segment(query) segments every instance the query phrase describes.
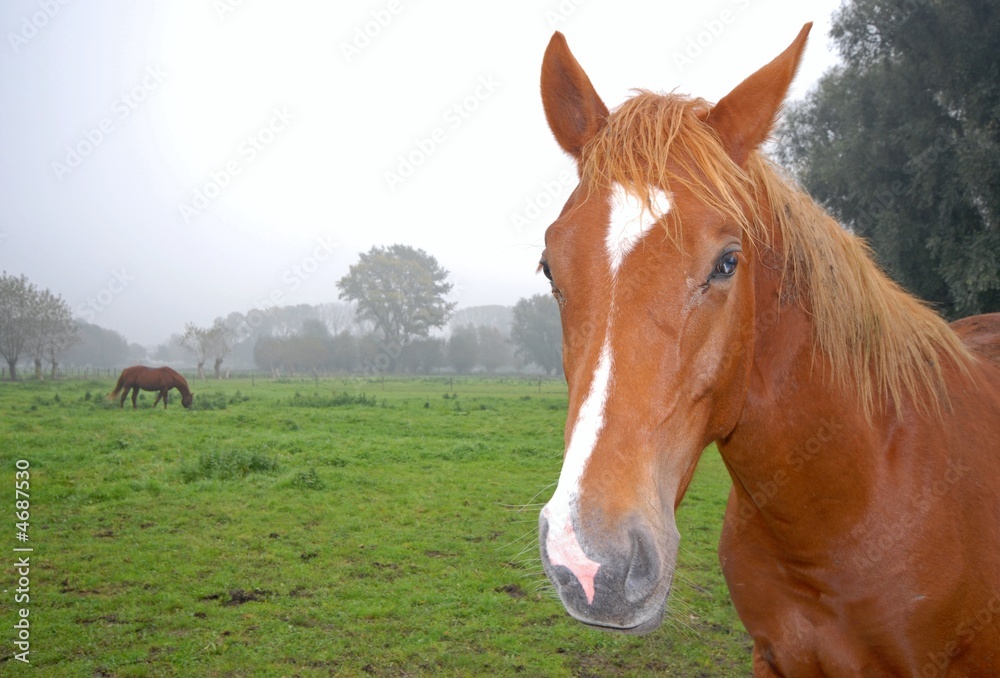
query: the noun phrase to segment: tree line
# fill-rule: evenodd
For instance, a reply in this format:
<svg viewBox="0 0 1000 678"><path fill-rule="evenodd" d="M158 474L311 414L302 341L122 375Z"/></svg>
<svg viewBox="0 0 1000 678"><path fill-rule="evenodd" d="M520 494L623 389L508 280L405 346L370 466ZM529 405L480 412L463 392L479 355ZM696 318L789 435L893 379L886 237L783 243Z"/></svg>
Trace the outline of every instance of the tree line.
<svg viewBox="0 0 1000 678"><path fill-rule="evenodd" d="M24 276L13 276L4 271L0 277L0 355L6 360L11 380L17 379L17 364L25 356L29 357L34 365L36 379L43 379L43 365L48 362L52 378L57 375L60 357L79 339L79 329L73 318L69 307L63 299L46 289L39 289Z"/></svg>
<svg viewBox="0 0 1000 678"><path fill-rule="evenodd" d="M185 332L157 350L152 357L165 362L175 362L194 357L203 378L205 365L212 364L218 379L223 363L245 368L249 365L275 376L341 373L396 373L427 374L443 371L459 373L483 372L489 374L504 371L539 371L549 375L561 374L561 331L557 306L548 294L520 300L514 307L491 308L492 314L504 316L495 322L453 323L445 336L412 336L403 342L391 341L373 325L356 314L353 307L330 309L333 305L281 307L265 311L253 310L246 314L232 313L225 318L217 318L211 327L199 328L189 324ZM332 327L340 329L334 334L329 318L333 315L341 320ZM258 321L251 331L249 319Z"/></svg>
<svg viewBox="0 0 1000 678"><path fill-rule="evenodd" d="M357 336L345 331L337 335L330 334L325 325L316 321L306 321L301 332L289 337L260 337L255 343L253 351L255 365L274 374L303 372L370 373L397 372L424 374L445 370L466 374L478 368L490 374L502 368L524 370L524 360L517 361L508 338L497 328L483 325L477 326L465 325L454 328L449 337L426 337L414 339L404 345L387 343L382 336L374 333Z"/></svg>
<svg viewBox="0 0 1000 678"><path fill-rule="evenodd" d="M547 294L520 300L514 307L480 307L456 312L455 303L446 297L452 289L447 272L425 251L402 245L371 248L338 282L340 303L278 307L230 313L205 328L189 321L182 331L149 354L117 333L71 317L67 304L46 290L40 292L23 277L4 276L0 296L0 354L9 360L12 378L17 378L16 364L28 351L36 356L36 376L41 377L39 360L48 355L55 376L60 354L70 366L118 367L147 360L178 365L193 362L201 379L209 368L220 379L226 369L254 367L275 375L333 373L431 373L445 370L458 373L537 370L549 374L561 373L561 330L556 302Z"/></svg>
<svg viewBox="0 0 1000 678"><path fill-rule="evenodd" d="M301 373L378 373L391 372L430 373L442 370L464 373L479 370L489 373L502 369L521 371L533 365L550 375L561 372L561 334L557 306L549 294L520 300L510 311L510 321L492 324L475 323L453 324L448 337L432 336L432 331L445 329L457 306L446 297L452 289L447 272L432 256L419 249L397 244L386 247L375 246L360 258L337 283L342 306L255 309L245 314L233 313L202 329L190 323L174 343L188 350L195 357L200 377L204 377L204 365L211 360L217 378L225 360L233 355L252 358L253 365L274 375Z"/></svg>
<svg viewBox="0 0 1000 678"><path fill-rule="evenodd" d="M424 374L445 371L458 373L538 370L548 375L561 374L561 337L557 307L549 295L538 295L519 301L511 310L511 319L504 327L488 324L455 324L447 337L424 336L412 338L403 343L391 343L380 333L372 330L358 335L346 329L335 335L320 321L313 319L303 321L301 331L285 336L259 336L253 344L253 361L256 366L277 375L283 373L377 373L394 372Z"/></svg>

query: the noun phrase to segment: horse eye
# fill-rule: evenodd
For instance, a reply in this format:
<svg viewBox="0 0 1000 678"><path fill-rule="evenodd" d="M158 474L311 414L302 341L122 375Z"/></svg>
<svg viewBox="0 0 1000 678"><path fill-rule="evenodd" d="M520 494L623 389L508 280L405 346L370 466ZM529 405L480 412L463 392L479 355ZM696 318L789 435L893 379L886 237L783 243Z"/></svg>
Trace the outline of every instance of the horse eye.
<svg viewBox="0 0 1000 678"><path fill-rule="evenodd" d="M738 263L738 258L736 252L728 252L721 257L717 263L713 272L713 277L729 277L734 274Z"/></svg>
<svg viewBox="0 0 1000 678"><path fill-rule="evenodd" d="M539 262L539 266L545 277L551 282L553 282L553 280L549 266L548 262L544 258Z"/></svg>

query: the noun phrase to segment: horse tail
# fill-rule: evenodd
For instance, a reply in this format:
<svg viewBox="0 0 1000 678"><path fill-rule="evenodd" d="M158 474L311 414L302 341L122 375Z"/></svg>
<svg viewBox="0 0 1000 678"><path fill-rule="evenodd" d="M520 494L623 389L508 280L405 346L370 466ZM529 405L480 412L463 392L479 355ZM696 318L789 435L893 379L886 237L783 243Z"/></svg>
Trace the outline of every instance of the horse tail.
<svg viewBox="0 0 1000 678"><path fill-rule="evenodd" d="M125 386L125 376L126 370L123 370L115 386L113 391L109 394L108 399L113 400L120 394L122 390Z"/></svg>

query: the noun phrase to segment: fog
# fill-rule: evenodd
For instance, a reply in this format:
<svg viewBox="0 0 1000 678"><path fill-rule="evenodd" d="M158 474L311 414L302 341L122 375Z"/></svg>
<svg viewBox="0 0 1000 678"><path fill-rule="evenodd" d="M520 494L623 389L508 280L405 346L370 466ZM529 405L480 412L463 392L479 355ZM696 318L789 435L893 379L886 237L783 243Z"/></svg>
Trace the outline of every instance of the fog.
<svg viewBox="0 0 1000 678"><path fill-rule="evenodd" d="M537 81L542 55L553 30L561 30L609 107L622 101L633 87L692 93L714 101L786 47L806 20L817 22L792 97L800 97L835 60L826 32L837 1L731 0L690 3L594 0L490 3L390 0L359 3L237 1L137 3L36 0L1 4L0 114L0 268L63 296L77 316L149 347L165 341L189 322L204 326L234 310L337 301L336 282L364 250L397 242L426 250L451 272L452 298L460 308L505 303L548 290L535 269L545 231L574 185L574 166L551 139L541 107Z"/></svg>

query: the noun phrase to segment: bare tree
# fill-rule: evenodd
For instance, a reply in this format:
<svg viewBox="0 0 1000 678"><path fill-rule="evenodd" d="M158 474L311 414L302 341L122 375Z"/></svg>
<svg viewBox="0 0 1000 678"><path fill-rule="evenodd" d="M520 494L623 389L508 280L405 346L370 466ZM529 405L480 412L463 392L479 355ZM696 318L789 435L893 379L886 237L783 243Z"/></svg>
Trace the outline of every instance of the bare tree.
<svg viewBox="0 0 1000 678"><path fill-rule="evenodd" d="M17 380L17 364L23 354L28 353L33 357L36 379L43 379L42 363L47 359L52 363L51 376L57 375L58 357L76 341L79 334L77 324L73 321L70 309L64 300L47 289L41 291L23 275L16 277L3 272L0 276L0 354L8 364L12 380Z"/></svg>
<svg viewBox="0 0 1000 678"><path fill-rule="evenodd" d="M344 331L348 331L355 322L355 312L353 306L349 304L339 303L326 303L316 307L316 312L317 318L325 324L331 335L337 335Z"/></svg>
<svg viewBox="0 0 1000 678"><path fill-rule="evenodd" d="M212 326L208 331L209 354L214 360L214 370L216 379L221 379L221 366L225 359L232 351L235 345L237 338L237 334L230 325L229 326L223 318L216 318Z"/></svg>
<svg viewBox="0 0 1000 678"><path fill-rule="evenodd" d="M32 322L34 302L38 295L38 289L23 275L17 277L7 274L5 270L0 277L0 355L7 361L12 381L17 379L16 365L23 351L28 347L32 334Z"/></svg>
<svg viewBox="0 0 1000 678"><path fill-rule="evenodd" d="M46 350L47 358L50 364L50 378L55 379L58 373L59 361L65 352L80 341L80 327L78 323L68 315L56 325L48 343Z"/></svg>
<svg viewBox="0 0 1000 678"><path fill-rule="evenodd" d="M58 360L59 356L78 339L77 327L72 318L70 308L62 298L46 289L36 293L33 303L33 309L28 347L33 359L36 379L43 380L43 362L48 359L51 363L51 370L50 374L53 379L57 376Z"/></svg>
<svg viewBox="0 0 1000 678"><path fill-rule="evenodd" d="M185 348L195 356L199 379L205 379L204 364L208 357L210 351L210 347L207 334L208 330L198 327L193 323L188 322L185 326L184 334L177 339L179 345Z"/></svg>
<svg viewBox="0 0 1000 678"><path fill-rule="evenodd" d="M213 358L215 377L221 379L221 366L225 358L232 352L237 336L235 331L221 318L217 318L210 328L201 328L191 323L186 324L184 334L179 338L178 343L190 351L196 358L199 378L205 379L204 365L209 358Z"/></svg>

